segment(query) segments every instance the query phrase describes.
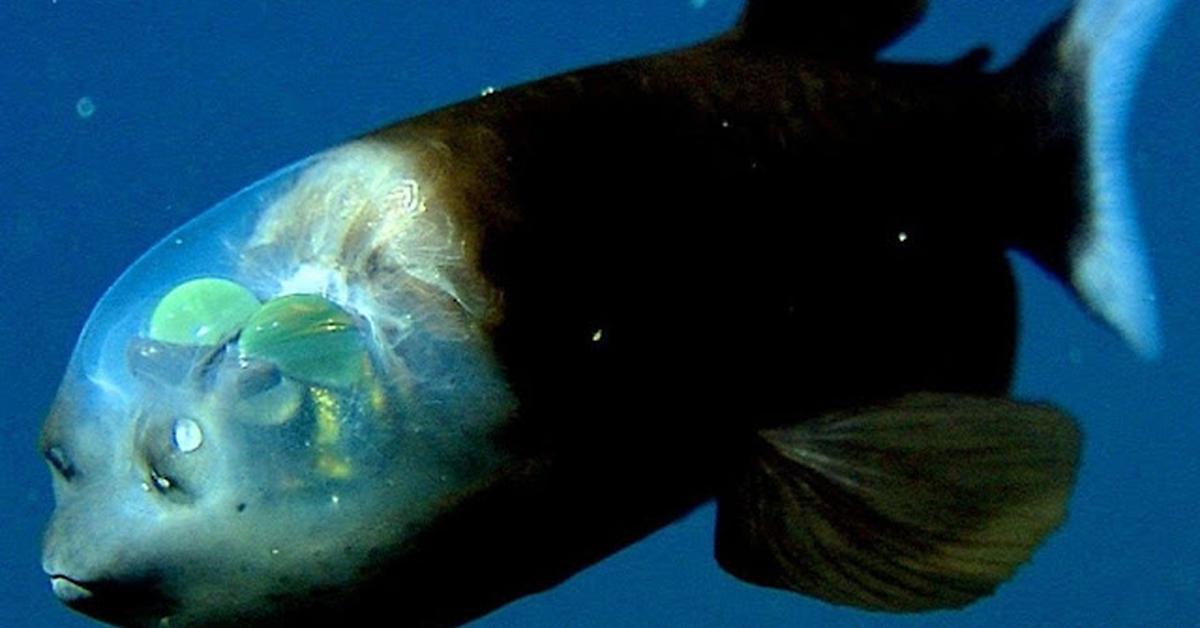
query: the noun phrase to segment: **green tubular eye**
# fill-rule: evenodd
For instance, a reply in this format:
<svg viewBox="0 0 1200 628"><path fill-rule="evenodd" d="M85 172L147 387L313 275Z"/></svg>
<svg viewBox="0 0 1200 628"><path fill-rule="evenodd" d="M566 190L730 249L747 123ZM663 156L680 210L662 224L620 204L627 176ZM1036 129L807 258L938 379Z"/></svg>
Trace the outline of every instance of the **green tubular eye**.
<svg viewBox="0 0 1200 628"><path fill-rule="evenodd" d="M160 342L194 346L208 346L215 345L237 330L259 307L259 302L247 288L228 280L216 278L201 278L188 281L177 286L159 301L151 317L149 335L151 339Z"/></svg>
<svg viewBox="0 0 1200 628"><path fill-rule="evenodd" d="M333 388L347 388L358 382L367 371L367 353L361 333L350 314L328 300L315 295L296 294L275 298L262 305L246 324L238 341L243 358L265 360L275 364L284 375L302 381Z"/></svg>

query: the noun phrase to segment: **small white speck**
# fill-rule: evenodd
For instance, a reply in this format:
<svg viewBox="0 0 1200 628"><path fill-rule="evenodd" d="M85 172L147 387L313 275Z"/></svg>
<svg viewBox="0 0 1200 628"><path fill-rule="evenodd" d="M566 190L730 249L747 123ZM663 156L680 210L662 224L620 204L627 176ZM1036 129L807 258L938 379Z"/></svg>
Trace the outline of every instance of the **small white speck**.
<svg viewBox="0 0 1200 628"><path fill-rule="evenodd" d="M183 453L189 453L198 449L203 444L203 433L198 423L194 420L190 418L181 418L176 420L173 429L173 438L176 448Z"/></svg>
<svg viewBox="0 0 1200 628"><path fill-rule="evenodd" d="M334 494L333 496L332 494L330 500L332 504L336 506L340 503L340 498L338 495Z"/></svg>
<svg viewBox="0 0 1200 628"><path fill-rule="evenodd" d="M271 555L278 555L281 551L277 548L272 548L270 551Z"/></svg>
<svg viewBox="0 0 1200 628"><path fill-rule="evenodd" d="M481 90L480 95L482 97L490 96L496 92L496 88L492 86L487 86Z"/></svg>
<svg viewBox="0 0 1200 628"><path fill-rule="evenodd" d="M174 240L174 244L178 246L183 245L184 242L182 238L177 238Z"/></svg>
<svg viewBox="0 0 1200 628"><path fill-rule="evenodd" d="M96 112L96 107L91 98L86 96L79 99L76 104L76 111L79 117L83 119L89 118Z"/></svg>
<svg viewBox="0 0 1200 628"><path fill-rule="evenodd" d="M602 339L603 335L603 329L598 329L593 333L591 338L593 342L598 342Z"/></svg>
<svg viewBox="0 0 1200 628"><path fill-rule="evenodd" d="M907 241L908 237L909 237L907 233L902 231L898 233L897 238L898 242L903 243Z"/></svg>
<svg viewBox="0 0 1200 628"><path fill-rule="evenodd" d="M721 124L722 128L729 128L730 124L728 120L722 120Z"/></svg>
<svg viewBox="0 0 1200 628"><path fill-rule="evenodd" d="M141 487L144 492L150 492L151 488L149 484L145 482L141 482Z"/></svg>

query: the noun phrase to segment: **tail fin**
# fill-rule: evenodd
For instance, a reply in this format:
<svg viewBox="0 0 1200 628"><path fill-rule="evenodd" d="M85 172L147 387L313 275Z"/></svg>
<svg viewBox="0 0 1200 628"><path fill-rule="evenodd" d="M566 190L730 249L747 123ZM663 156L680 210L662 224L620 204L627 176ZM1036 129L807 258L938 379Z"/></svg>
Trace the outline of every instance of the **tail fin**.
<svg viewBox="0 0 1200 628"><path fill-rule="evenodd" d="M1061 112L1082 128L1083 136L1079 187L1084 207L1068 238L1062 273L1084 303L1111 326L1144 357L1153 358L1159 353L1160 341L1153 283L1137 219L1135 196L1131 188L1127 163L1126 134L1133 93L1145 57L1175 0L1079 0L1066 23L1054 27L1056 40L1036 45L1017 66L1033 66L1035 72L1050 72L1065 90L1071 110ZM1063 265L1049 263L1052 269Z"/></svg>

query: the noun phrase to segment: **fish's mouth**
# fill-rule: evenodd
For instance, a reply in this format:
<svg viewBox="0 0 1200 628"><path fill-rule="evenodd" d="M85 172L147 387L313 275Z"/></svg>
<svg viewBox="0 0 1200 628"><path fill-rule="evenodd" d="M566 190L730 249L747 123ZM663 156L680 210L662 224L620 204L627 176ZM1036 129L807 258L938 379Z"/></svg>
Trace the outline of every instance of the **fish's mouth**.
<svg viewBox="0 0 1200 628"><path fill-rule="evenodd" d="M76 611L108 623L129 626L158 626L162 618L170 615L173 609L171 604L151 582L124 582L101 580L80 580L61 573L50 573L50 583L54 594L63 604Z"/></svg>
<svg viewBox="0 0 1200 628"><path fill-rule="evenodd" d="M90 599L94 594L92 590L84 583L75 580L66 575L58 574L51 574L50 579L53 592L58 599L67 605L71 605Z"/></svg>

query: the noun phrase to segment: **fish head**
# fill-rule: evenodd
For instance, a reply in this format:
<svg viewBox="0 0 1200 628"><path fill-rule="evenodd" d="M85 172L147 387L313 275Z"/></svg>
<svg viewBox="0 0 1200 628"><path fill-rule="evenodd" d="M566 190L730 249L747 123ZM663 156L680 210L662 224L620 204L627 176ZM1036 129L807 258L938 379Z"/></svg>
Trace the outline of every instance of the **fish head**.
<svg viewBox="0 0 1200 628"><path fill-rule="evenodd" d="M493 438L512 412L513 400L492 355L486 330L489 294L472 273L462 234L434 189L423 189L420 169L395 146L363 140L284 169L200 215L144 254L105 294L87 321L38 443L52 471L56 506L44 538L43 563L57 597L78 611L120 625L207 625L275 617L307 607L332 605L406 550L412 539L504 465Z"/></svg>

